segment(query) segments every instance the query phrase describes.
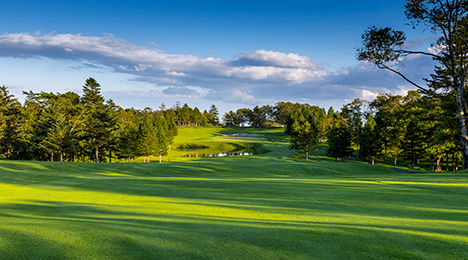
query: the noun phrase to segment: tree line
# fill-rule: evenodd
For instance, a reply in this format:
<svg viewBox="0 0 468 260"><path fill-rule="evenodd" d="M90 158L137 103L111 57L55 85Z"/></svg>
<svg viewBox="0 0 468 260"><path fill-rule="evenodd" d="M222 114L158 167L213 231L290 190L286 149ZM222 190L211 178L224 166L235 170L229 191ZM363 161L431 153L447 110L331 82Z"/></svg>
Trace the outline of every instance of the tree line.
<svg viewBox="0 0 468 260"><path fill-rule="evenodd" d="M162 156L167 154L178 132L176 126L202 126L219 124L217 108L213 105L210 110L202 113L196 108L192 109L186 104L181 107L178 103L172 108L167 108L163 103L160 110L154 111L150 108L139 110L131 108L124 109L117 105L111 100L105 100L101 93L101 86L94 78L88 78L83 86L83 95L81 96L73 92L62 93L32 92L22 92L27 96L23 105L12 95L5 86L0 86L0 159L15 159L53 161L110 162L114 159L124 159L128 162L134 162L136 157L143 156L145 162L149 162L150 156L159 156L159 162Z"/></svg>
<svg viewBox="0 0 468 260"><path fill-rule="evenodd" d="M468 0L448 0L444 1L422 0L405 0L405 13L408 23L414 29L421 25L426 29L430 28L430 32L434 33L434 40L426 50L413 50L406 43L407 38L404 32L387 27L381 28L374 26L368 28L362 36L362 46L357 49L357 60L368 62L379 68L390 71L398 75L421 92L430 97L438 99L442 104L442 109L450 113L449 117L456 119L458 126L454 126L457 131L458 139L456 147L461 147L463 162L463 169L468 169L468 129L467 118L468 108L467 104L468 60L468 44L467 40L468 32ZM427 85L418 84L408 76L402 73L395 64L404 61L404 58L411 55L426 56L437 62L433 73L426 79ZM408 127L415 128L421 127L417 123L410 120ZM451 130L446 135L451 136ZM418 150L425 150L421 146ZM420 154L417 150L413 154Z"/></svg>
<svg viewBox="0 0 468 260"><path fill-rule="evenodd" d="M83 96L70 92L65 93L25 92L26 98L23 106L4 86L0 88L0 157L5 159L19 159L57 161L110 162L114 159L124 159L128 162L134 162L136 157L143 156L145 163L152 156L162 156L167 154L177 134L177 126L202 126L219 125L218 110L214 105L207 111L200 112L198 108L191 109L186 103L182 106L177 102L171 109L162 104L159 110L154 111L148 107L142 110L121 108L111 100L105 100L100 91L100 85L92 78L88 78L83 86ZM430 170L457 170L461 156L462 146L459 138L460 130L456 116L449 110L456 106L454 93L449 91L437 98L410 90L406 96L382 94L370 103L357 98L336 112L331 106L327 112L322 108L305 104L286 102L279 102L274 105L257 106L252 109L245 108L226 113L223 117L223 125L242 127L248 125L258 127L284 126L290 140L290 149L305 153L307 159L320 140L328 140L327 155L339 160L351 155L365 159L372 164L377 159L393 158L395 167L398 159L402 159L413 168L422 159L430 159ZM438 80L427 81L435 88L440 85Z"/></svg>
<svg viewBox="0 0 468 260"><path fill-rule="evenodd" d="M290 149L305 153L307 160L309 152L314 151L319 140L326 138L328 142L327 155L338 160L352 155L367 160L370 164L374 164L376 159L385 160L392 158L395 167L399 158L405 160L405 164L412 168L423 159L430 159L430 171L450 170L457 171L462 154L462 145L459 138L460 130L456 117L448 110L447 106L454 103L454 96L449 94L445 95L443 100L422 94L417 91L409 91L406 96L387 94L380 94L372 103L357 99L341 108L341 111L334 111L331 107L326 114L324 109L306 104L296 104L292 112L288 114L285 131L290 136Z"/></svg>

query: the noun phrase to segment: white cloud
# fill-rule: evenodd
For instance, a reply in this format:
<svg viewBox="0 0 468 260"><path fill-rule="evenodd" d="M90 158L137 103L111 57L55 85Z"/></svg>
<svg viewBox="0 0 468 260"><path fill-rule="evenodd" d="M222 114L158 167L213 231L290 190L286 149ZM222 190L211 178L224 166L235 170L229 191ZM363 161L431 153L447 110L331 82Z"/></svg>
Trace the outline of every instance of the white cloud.
<svg viewBox="0 0 468 260"><path fill-rule="evenodd" d="M323 62L311 62L310 58L306 56L301 56L297 54L291 53L288 54L275 51L259 50L253 52L248 52L237 55L240 63L245 65L264 66L284 67L295 68L305 68L313 70L323 69Z"/></svg>
<svg viewBox="0 0 468 260"><path fill-rule="evenodd" d="M433 37L420 37L416 39L410 39L405 43L404 48L411 49L412 49L423 46L424 43L428 41L434 41L439 37L435 36L431 36Z"/></svg>
<svg viewBox="0 0 468 260"><path fill-rule="evenodd" d="M198 92L190 88L186 87L170 87L164 90L161 92L167 95L171 95L186 96L198 96L199 94Z"/></svg>
<svg viewBox="0 0 468 260"><path fill-rule="evenodd" d="M50 34L46 35L21 33L0 35L0 56L19 58L47 57L53 59L81 61L85 64L93 63L111 68L116 72L133 75L135 81L150 83L166 89L160 94L181 95L189 92L194 95L198 93L192 87L201 87L209 94L197 96L213 101L219 100L228 103L235 103L252 105L268 100L333 100L333 102L351 100L357 97L369 99L383 92L399 93L413 88L398 76L390 72L377 69L366 63L360 63L355 66L344 68L336 72L328 72L324 70L324 62L314 61L309 57L298 54L264 50L241 53L232 60L210 57L201 58L190 55L167 54L156 48L157 44L153 43L149 46L140 46L129 43L110 34L100 37L65 34ZM405 60L405 66L398 64L392 65L414 80L424 84L421 79L433 70L433 63L429 57L416 56Z"/></svg>
<svg viewBox="0 0 468 260"><path fill-rule="evenodd" d="M353 89L356 93L357 94L359 95L356 97L362 99L360 100L365 100L370 102L376 98L379 93L377 92L372 91L365 89Z"/></svg>

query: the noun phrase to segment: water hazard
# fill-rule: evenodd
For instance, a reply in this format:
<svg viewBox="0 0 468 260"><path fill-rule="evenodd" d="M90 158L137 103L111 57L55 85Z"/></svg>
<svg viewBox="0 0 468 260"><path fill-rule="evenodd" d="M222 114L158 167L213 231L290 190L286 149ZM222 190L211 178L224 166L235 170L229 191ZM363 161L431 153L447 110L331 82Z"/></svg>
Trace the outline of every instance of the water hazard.
<svg viewBox="0 0 468 260"><path fill-rule="evenodd" d="M180 157L217 157L234 156L245 156L254 155L254 153L252 152L231 152L227 153L195 153L185 154Z"/></svg>
<svg viewBox="0 0 468 260"><path fill-rule="evenodd" d="M269 150L265 149L262 144L257 143L227 142L205 142L201 143L190 143L180 144L176 149L184 153L182 153L181 157L216 157L239 156L247 156L269 152Z"/></svg>

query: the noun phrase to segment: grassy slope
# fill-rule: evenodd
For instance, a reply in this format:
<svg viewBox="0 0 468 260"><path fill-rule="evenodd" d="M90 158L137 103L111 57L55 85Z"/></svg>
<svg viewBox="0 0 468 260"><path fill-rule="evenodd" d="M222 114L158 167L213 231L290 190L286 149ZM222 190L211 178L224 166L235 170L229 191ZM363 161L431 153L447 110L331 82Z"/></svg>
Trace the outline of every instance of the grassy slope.
<svg viewBox="0 0 468 260"><path fill-rule="evenodd" d="M372 166L360 163L335 163L320 151L309 162L294 158L280 129L246 129L241 132L265 132L265 137L238 138L233 141L262 142L272 152L256 156L212 158L177 158L179 151L171 151L171 163L131 164L56 163L16 161L0 161L0 255L2 259L32 258L37 259L89 258L108 259L354 259L468 259L468 182L466 173L441 173L409 174L395 173L381 166ZM182 128L176 142L232 141L232 137L214 137L219 134L240 132L236 129L203 128Z"/></svg>

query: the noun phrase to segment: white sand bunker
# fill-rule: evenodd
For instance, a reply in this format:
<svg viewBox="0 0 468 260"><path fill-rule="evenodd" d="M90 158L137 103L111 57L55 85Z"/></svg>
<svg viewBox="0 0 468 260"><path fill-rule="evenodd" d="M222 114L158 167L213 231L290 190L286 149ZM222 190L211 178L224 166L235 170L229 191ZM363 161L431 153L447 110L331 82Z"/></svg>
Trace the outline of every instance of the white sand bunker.
<svg viewBox="0 0 468 260"><path fill-rule="evenodd" d="M233 136L242 137L253 137L264 136L264 134L256 134L240 133L236 133L234 134L228 134L222 135L218 135L219 137L223 137L223 136L225 137L230 136L235 137Z"/></svg>

